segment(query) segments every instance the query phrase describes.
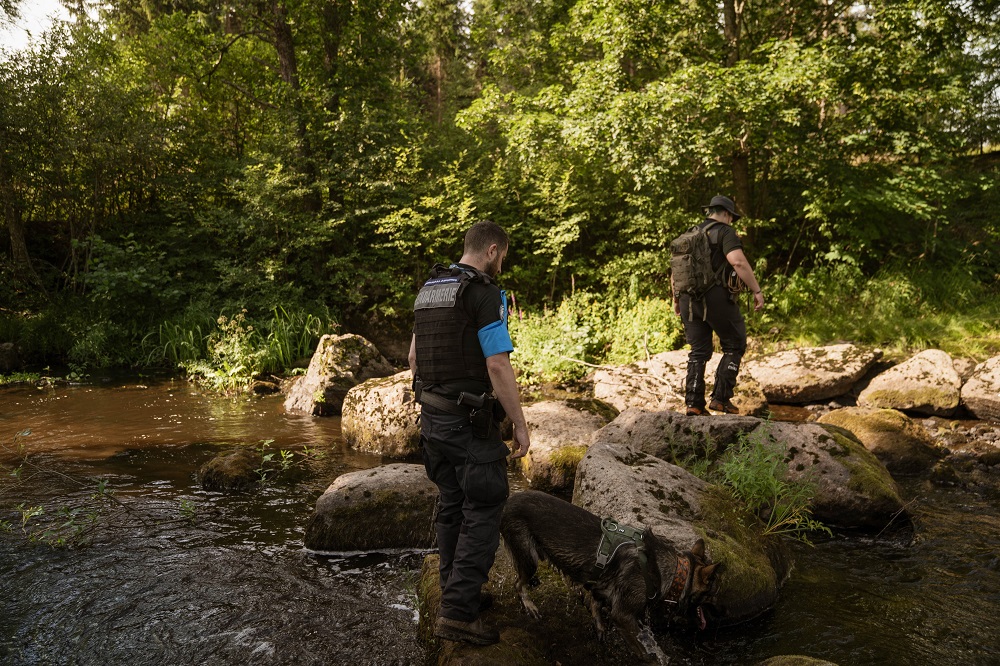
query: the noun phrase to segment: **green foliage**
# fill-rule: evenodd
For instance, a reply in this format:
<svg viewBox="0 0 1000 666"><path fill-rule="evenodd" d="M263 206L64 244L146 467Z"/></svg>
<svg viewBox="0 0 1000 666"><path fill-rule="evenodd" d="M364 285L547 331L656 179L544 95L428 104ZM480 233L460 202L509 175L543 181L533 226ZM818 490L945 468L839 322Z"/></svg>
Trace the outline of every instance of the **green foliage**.
<svg viewBox="0 0 1000 666"><path fill-rule="evenodd" d="M206 341L208 352L206 359L182 362L182 366L189 375L213 390L227 394L235 394L249 390L251 383L262 367L264 350L258 342L260 335L256 333L252 324L247 322L245 309L230 318L222 314L217 321L217 328L208 334Z"/></svg>
<svg viewBox="0 0 1000 666"><path fill-rule="evenodd" d="M725 485L730 488L736 498L744 502L750 510L762 518L766 525L764 533L792 536L809 544L808 533L817 531L831 534L830 530L811 517L810 506L814 488L809 482L787 480L786 450L783 444L772 438L768 427L762 427L752 431L749 435L741 433L736 446L730 448L719 462L718 473Z"/></svg>
<svg viewBox="0 0 1000 666"><path fill-rule="evenodd" d="M790 340L803 345L815 345L845 339L904 352L916 349L939 348L958 356L985 358L1000 349L1000 335L993 324L1000 318L1000 301L996 286L980 282L967 265L928 270L887 266L868 279L859 267L846 264L834 264L808 272L798 271L786 279L776 275L767 291L769 303L763 314L750 320L752 332L770 339Z"/></svg>
<svg viewBox="0 0 1000 666"><path fill-rule="evenodd" d="M39 382L41 379L41 375L37 373L27 372L13 372L8 374L0 374L0 386L6 385L25 384L33 384Z"/></svg>
<svg viewBox="0 0 1000 666"><path fill-rule="evenodd" d="M593 358L596 343L600 340L594 329L600 318L600 312L591 295L581 294L571 299L566 299L554 310L543 309L540 313L532 313L515 307L509 319L509 328L515 347L512 361L521 373L521 381L527 383L541 383L572 380L582 377L588 371L584 363Z"/></svg>
<svg viewBox="0 0 1000 666"><path fill-rule="evenodd" d="M992 290L1000 269L997 253L998 166L987 150L1000 144L996 88L1000 21L990 5L896 0L865 3L726 3L651 3L632 0L447 0L204 4L110 0L92 18L59 24L23 53L0 52L0 198L7 239L0 262L0 340L16 340L31 363L70 362L76 367L211 362L215 316L251 304L258 331L272 309L328 313L360 330L387 322L405 328L419 280L433 262L457 259L463 232L471 221L487 216L507 227L513 241L504 282L533 308L520 333L526 373L537 378L579 377L585 367L562 358L623 363L679 344L679 329L669 313L665 256L668 240L699 218L698 209L714 193L730 193L746 214L739 229L763 285L780 306L750 323L756 334L822 339L861 338L907 346L938 340L978 355L997 345ZM919 267L919 273L950 276L957 265L971 279L947 277L972 296L963 311L953 309L918 276L889 276L885 266ZM247 340L239 366L286 369L298 352L286 346ZM832 318L802 295L815 292L809 282L832 288L825 301L847 301ZM876 296L887 286L923 304L891 303ZM582 305L574 293L603 294L600 304ZM0 0L0 17L13 15L18 4ZM545 330L565 332L564 342L547 342ZM858 302L886 313L867 318ZM876 294L862 294L872 278Z"/></svg>
<svg viewBox="0 0 1000 666"><path fill-rule="evenodd" d="M261 483L274 482L288 475L291 471L307 467L311 464L323 459L326 455L325 451L320 451L314 448L304 447L301 452L297 454L290 450L280 449L276 452L269 450L273 440L266 440L261 442L259 449L260 461L260 466L256 471Z"/></svg>

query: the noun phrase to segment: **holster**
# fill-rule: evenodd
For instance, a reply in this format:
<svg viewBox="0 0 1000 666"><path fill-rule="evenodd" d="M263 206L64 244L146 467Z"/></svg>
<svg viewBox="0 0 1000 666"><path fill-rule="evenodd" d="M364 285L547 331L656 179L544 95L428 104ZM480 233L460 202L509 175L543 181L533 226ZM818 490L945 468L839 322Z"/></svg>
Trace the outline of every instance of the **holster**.
<svg viewBox="0 0 1000 666"><path fill-rule="evenodd" d="M479 439L490 439L496 422L495 413L499 402L489 394L475 395L463 392L458 399L458 403L470 406L469 415L473 436Z"/></svg>

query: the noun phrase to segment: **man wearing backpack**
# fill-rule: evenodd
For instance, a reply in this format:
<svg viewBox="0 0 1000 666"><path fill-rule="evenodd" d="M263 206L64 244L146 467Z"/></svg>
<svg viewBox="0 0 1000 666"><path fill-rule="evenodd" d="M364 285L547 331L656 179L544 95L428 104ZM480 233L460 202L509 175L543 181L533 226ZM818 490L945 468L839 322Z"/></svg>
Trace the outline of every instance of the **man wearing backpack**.
<svg viewBox="0 0 1000 666"><path fill-rule="evenodd" d="M686 339L690 347L685 385L685 400L688 415L707 415L709 410L738 415L739 409L731 402L741 361L746 349L746 327L737 299L738 292L745 288L753 293L755 311L762 310L764 303L762 292L743 250L741 240L731 225L740 217L732 200L724 196L714 196L706 210L706 219L673 242L671 248L673 254L671 279L675 312L683 321ZM713 354L713 332L719 336L723 356L717 368L712 398L706 409L704 377L707 363ZM699 236L707 237L709 264L705 263L704 241ZM708 274L708 279L698 276Z"/></svg>

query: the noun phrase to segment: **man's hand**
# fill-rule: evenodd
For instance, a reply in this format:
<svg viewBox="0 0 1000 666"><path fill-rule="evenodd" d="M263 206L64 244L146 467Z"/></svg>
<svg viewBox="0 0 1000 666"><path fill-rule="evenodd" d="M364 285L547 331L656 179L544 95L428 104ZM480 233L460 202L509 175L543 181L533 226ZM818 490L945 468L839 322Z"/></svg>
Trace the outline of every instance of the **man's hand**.
<svg viewBox="0 0 1000 666"><path fill-rule="evenodd" d="M755 303L754 307L754 311L759 311L763 309L764 305L764 299L761 291L757 291L754 295L754 299Z"/></svg>
<svg viewBox="0 0 1000 666"><path fill-rule="evenodd" d="M495 394L514 425L514 440L516 447L511 457L515 459L526 455L530 446L530 439L527 425L520 402L519 391L514 372L507 353L502 353L487 357L486 362L488 371Z"/></svg>
<svg viewBox="0 0 1000 666"><path fill-rule="evenodd" d="M523 457L526 455L530 447L530 440L527 427L518 427L514 426L514 442L518 448L511 453L511 459L515 459Z"/></svg>

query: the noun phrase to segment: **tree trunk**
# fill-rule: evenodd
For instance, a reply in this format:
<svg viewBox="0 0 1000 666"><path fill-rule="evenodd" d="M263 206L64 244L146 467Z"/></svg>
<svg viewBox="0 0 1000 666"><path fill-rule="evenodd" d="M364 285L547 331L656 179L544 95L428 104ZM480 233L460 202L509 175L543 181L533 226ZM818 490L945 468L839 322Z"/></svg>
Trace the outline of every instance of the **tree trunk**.
<svg viewBox="0 0 1000 666"><path fill-rule="evenodd" d="M323 66L325 89L324 109L335 119L340 114L341 85L338 79L341 60L340 50L344 34L350 21L352 5L350 0L327 0L322 9L322 20L324 28L322 38L324 53ZM343 206L344 200L344 190L343 183L331 178L327 188L329 200ZM328 162L334 159L335 141L328 141L325 154Z"/></svg>
<svg viewBox="0 0 1000 666"><path fill-rule="evenodd" d="M742 213L748 216L754 216L755 211L752 205L752 187L749 163L749 156L746 150L741 147L734 152L732 159L732 174L735 191L735 202Z"/></svg>
<svg viewBox="0 0 1000 666"><path fill-rule="evenodd" d="M723 0L724 26L724 32L726 43L726 67L732 67L740 60L739 47L742 15L746 0Z"/></svg>
<svg viewBox="0 0 1000 666"><path fill-rule="evenodd" d="M273 36L275 49L278 57L280 76L292 91L297 143L296 150L300 163L298 169L305 179L308 193L303 197L303 208L309 212L318 212L321 208L321 198L316 190L317 170L308 135L308 124L302 98L292 31L288 19L288 11L281 0L275 0L271 6L273 22Z"/></svg>
<svg viewBox="0 0 1000 666"><path fill-rule="evenodd" d="M755 210L752 194L752 179L749 162L749 151L746 143L748 138L744 135L739 140L732 154L731 161L731 171L735 191L734 198L738 208L747 216L754 216ZM740 43L742 16L746 0L723 0L724 32L726 43L726 67L734 67L740 60ZM731 114L730 123L735 128L740 121L736 114Z"/></svg>
<svg viewBox="0 0 1000 666"><path fill-rule="evenodd" d="M324 52L323 64L327 93L324 106L329 113L334 114L339 113L340 87L337 79L340 61L340 48L344 32L350 20L351 14L351 3L347 0L329 0L324 4L322 12L324 29L322 36Z"/></svg>
<svg viewBox="0 0 1000 666"><path fill-rule="evenodd" d="M4 208L4 215L9 234L11 246L11 257L15 279L38 284L39 280L33 268L24 233L24 226L22 213L15 204L13 193L8 189L4 194L5 203Z"/></svg>

